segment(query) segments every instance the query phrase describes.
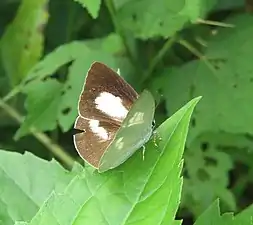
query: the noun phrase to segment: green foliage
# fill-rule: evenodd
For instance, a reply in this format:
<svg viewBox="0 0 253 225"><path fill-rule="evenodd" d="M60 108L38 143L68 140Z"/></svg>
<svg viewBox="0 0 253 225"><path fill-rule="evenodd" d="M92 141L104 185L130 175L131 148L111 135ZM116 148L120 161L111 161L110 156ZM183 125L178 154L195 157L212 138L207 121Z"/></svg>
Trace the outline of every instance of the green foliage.
<svg viewBox="0 0 253 225"><path fill-rule="evenodd" d="M226 213L222 215L220 215L219 201L217 200L199 217L194 225L210 225L214 224L221 225L225 224L230 225L249 225L253 224L252 218L248 215L252 215L253 211L252 212L252 207L250 207L246 210L245 210L238 215L234 217L233 213Z"/></svg>
<svg viewBox="0 0 253 225"><path fill-rule="evenodd" d="M0 212L0 223L5 225L14 224L15 221L22 220L30 220L38 210L39 208L48 197L48 196L53 190L58 191L62 191L74 176L74 173L72 174L63 169L55 160L48 162L38 158L29 153L21 154L2 151L0 153L0 184L1 182L0 191L0 205L1 203Z"/></svg>
<svg viewBox="0 0 253 225"><path fill-rule="evenodd" d="M0 225L15 224L137 224L191 224L194 219L196 225L207 224L252 224L253 154L252 141L253 133L252 112L253 80L253 41L253 18L251 14L253 7L251 1L207 0L156 0L51 0L2 0L0 6L0 148L15 152L0 151ZM90 168L84 168L74 161L81 161L74 148L72 127L77 115L77 103L87 71L93 61L101 61L115 70L120 69L120 74L139 92L146 88L151 91L157 102L155 117L159 133L162 139L156 149L151 140L146 146L144 161L140 150L122 165L109 172L99 174ZM179 108L197 96L204 96L193 112L191 123L187 124L196 99L191 102L169 119ZM66 169L54 161L48 162L39 158L49 159L57 157ZM188 125L189 134L187 138L183 165L182 158ZM225 212L232 210L235 214Z"/></svg>
<svg viewBox="0 0 253 225"><path fill-rule="evenodd" d="M147 0L136 1L134 0L129 0L120 6L117 13L117 18L119 22L126 29L130 30L135 36L143 39L147 39L153 37L161 36L166 37L175 35L177 31L181 30L187 23L192 22L196 22L198 18L203 18L208 10L212 9L216 2L216 0L204 0L192 0L184 1L186 0L171 1L157 0L159 1Z"/></svg>
<svg viewBox="0 0 253 225"><path fill-rule="evenodd" d="M85 71L87 71L94 60L99 60L107 63L113 67L116 59L109 53L109 50L98 50L94 49L87 44L82 42L75 42L60 47L50 54L32 69L27 79L27 83L24 85L23 90L28 96L26 104L28 115L16 135L16 139L28 133L30 128L32 125L41 130L44 131L52 130L56 128L58 122L61 128L65 131L69 130L73 123L77 115L77 106L78 100L83 84L85 76ZM71 62L72 64L69 68L66 82L63 84L49 76L54 73L62 66ZM109 38L116 37L114 36L110 36L101 41L107 42ZM115 51L118 50L118 46L115 46Z"/></svg>
<svg viewBox="0 0 253 225"><path fill-rule="evenodd" d="M55 189L49 197L41 206L40 210L28 224L80 224L166 224L170 224L174 221L176 212L179 204L182 182L180 175L182 168L182 156L190 119L193 110L200 98L196 98L190 102L170 118L165 121L157 130L160 138L158 150L151 141L147 147L144 161L140 152L115 170L100 174L92 168L86 168L70 182L63 192Z"/></svg>
<svg viewBox="0 0 253 225"><path fill-rule="evenodd" d="M193 139L205 131L209 131L216 132L220 130L229 133L246 133L253 134L253 127L247 122L251 120L253 112L249 104L251 100L251 91L253 87L253 77L251 72L252 64L250 60L244 60L253 58L253 46L251 40L247 38L252 34L253 30L251 24L253 21L253 17L249 15L240 15L228 19L227 22L236 26L234 29L223 29L221 28L217 30L218 34L211 37L208 43L209 48L204 53L215 70L214 72L201 60L195 60L188 63L179 68L165 68L160 83L167 100L175 96L181 96L175 102L167 101L167 109L173 112L187 99L197 96L201 94L206 99L198 106L198 111L195 115L196 124L193 127L190 138ZM173 85L177 82L177 86ZM237 115L245 115L242 117Z"/></svg>
<svg viewBox="0 0 253 225"><path fill-rule="evenodd" d="M5 32L0 42L0 46L2 61L5 70L7 75L9 76L10 82L12 86L16 85L26 76L28 72L38 61L42 54L44 45L44 40L43 29L47 23L48 15L47 11L45 9L48 3L48 0L40 0L36 1L30 0L23 0L21 5L20 5L16 16L13 22L7 27Z"/></svg>
<svg viewBox="0 0 253 225"><path fill-rule="evenodd" d="M219 196L231 211L236 209L236 203L233 194L226 188L229 184L227 174L233 168L231 157L224 152L220 152L217 146L222 145L222 141L212 137L212 133L222 131L231 134L247 133L252 135L252 126L249 122L253 114L250 103L253 89L252 82L252 64L250 60L244 60L253 58L252 43L248 38L253 32L251 24L253 20L252 16L248 15L240 15L228 19L226 22L237 26L232 29L218 29L218 34L210 38L205 54L215 71L211 70L202 60L195 60L188 63L179 68L165 68L163 74L156 82L161 86L166 99L171 99L177 96L176 101L166 101L166 106L169 111L175 111L179 105L183 103L188 99L201 94L205 100L200 103L194 116L194 123L191 124L191 132L188 141L189 151L186 160L186 165L189 176L185 185L185 204L189 206L197 216L213 200ZM202 146L206 143L209 145L208 149L203 150ZM214 161L214 165L209 165L208 161ZM196 204L192 205L193 200Z"/></svg>
<svg viewBox="0 0 253 225"><path fill-rule="evenodd" d="M27 101L26 103L27 107L28 115L24 122L16 134L16 138L27 133L32 124L41 130L52 130L56 128L57 118L57 113L59 106L59 102L61 101L61 97L62 85L57 81L52 79L43 82L39 82L28 86L25 91L28 95Z"/></svg>
<svg viewBox="0 0 253 225"><path fill-rule="evenodd" d="M235 199L233 194L227 187L229 184L229 180L227 175L233 167L232 161L230 156L226 153L221 151L216 147L220 142L217 137L209 133L202 136L192 143L191 147L186 153L185 159L186 163L186 168L189 174L189 178L185 178L184 201L187 206L197 215L201 213L203 209L207 208L211 202L219 196L223 203L231 210L236 211L236 204ZM203 150L203 144L205 149Z"/></svg>

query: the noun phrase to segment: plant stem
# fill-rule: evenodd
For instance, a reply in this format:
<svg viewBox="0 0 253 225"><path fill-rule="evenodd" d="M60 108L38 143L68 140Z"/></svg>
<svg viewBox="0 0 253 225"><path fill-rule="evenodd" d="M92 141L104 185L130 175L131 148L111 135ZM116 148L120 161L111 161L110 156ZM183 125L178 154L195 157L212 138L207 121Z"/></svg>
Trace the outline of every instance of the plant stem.
<svg viewBox="0 0 253 225"><path fill-rule="evenodd" d="M2 98L2 101L6 102L10 100L10 99L14 97L20 92L21 92L21 85L18 85L12 89L6 96Z"/></svg>
<svg viewBox="0 0 253 225"><path fill-rule="evenodd" d="M202 53L197 49L189 43L186 41L182 39L178 41L178 43L185 47L187 49L193 54L196 56L205 63L208 68L212 71L215 76L216 76L217 72L214 68L212 64L210 63L206 57L207 56L202 55Z"/></svg>
<svg viewBox="0 0 253 225"><path fill-rule="evenodd" d="M177 38L177 35L176 35L172 37L167 39L167 40L163 46L158 52L157 54L151 62L150 66L149 67L147 72L143 78L142 82L143 81L144 82L149 79L149 78L152 74L154 70L157 65L162 59L167 52L171 47L173 45Z"/></svg>
<svg viewBox="0 0 253 225"><path fill-rule="evenodd" d="M224 23L217 21L205 20L198 18L200 19L197 19L196 23L210 25L229 28L234 28L235 26L234 24L230 24Z"/></svg>
<svg viewBox="0 0 253 225"><path fill-rule="evenodd" d="M108 10L111 16L112 21L114 25L116 33L118 33L121 38L127 54L129 59L134 67L138 69L136 70L139 70L138 64L139 63L135 62L135 58L134 58L128 45L126 37L123 30L122 29L119 24L116 17L116 10L114 4L112 0L105 0L105 3Z"/></svg>
<svg viewBox="0 0 253 225"><path fill-rule="evenodd" d="M37 131L35 127L31 127L30 130L33 136L39 141L50 151L64 163L67 167L72 168L73 165L75 160L68 154L62 148L62 147L55 143L45 134L41 132ZM22 123L24 119L23 118L16 110L9 105L4 102L3 99L0 98L0 107L4 109L7 113L19 123Z"/></svg>

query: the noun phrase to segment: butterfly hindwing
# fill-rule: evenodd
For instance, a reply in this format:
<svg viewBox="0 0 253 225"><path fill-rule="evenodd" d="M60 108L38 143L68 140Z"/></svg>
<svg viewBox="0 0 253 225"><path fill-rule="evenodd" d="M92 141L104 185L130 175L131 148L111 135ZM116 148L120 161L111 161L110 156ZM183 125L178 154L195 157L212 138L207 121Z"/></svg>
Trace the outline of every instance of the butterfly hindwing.
<svg viewBox="0 0 253 225"><path fill-rule="evenodd" d="M100 121L93 119L86 119L80 116L78 116L75 123L75 127L79 132L74 135L74 139L75 147L81 157L90 164L96 168L98 168L100 159L104 153L110 143L111 143L115 136L116 132L119 128L116 124L105 121Z"/></svg>

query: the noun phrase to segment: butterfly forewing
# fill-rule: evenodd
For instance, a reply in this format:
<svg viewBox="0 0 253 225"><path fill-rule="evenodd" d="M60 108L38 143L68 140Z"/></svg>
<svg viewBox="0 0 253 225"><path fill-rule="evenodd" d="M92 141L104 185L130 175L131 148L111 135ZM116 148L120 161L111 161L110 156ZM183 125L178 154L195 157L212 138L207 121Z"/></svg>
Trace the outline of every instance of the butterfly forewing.
<svg viewBox="0 0 253 225"><path fill-rule="evenodd" d="M79 100L79 113L82 117L90 119L105 120L107 122L108 118L112 120L117 124L121 125L120 124L126 116L132 105L135 100L137 99L138 95L132 87L122 78L114 71L105 65L96 61L92 65L87 75L84 87Z"/></svg>

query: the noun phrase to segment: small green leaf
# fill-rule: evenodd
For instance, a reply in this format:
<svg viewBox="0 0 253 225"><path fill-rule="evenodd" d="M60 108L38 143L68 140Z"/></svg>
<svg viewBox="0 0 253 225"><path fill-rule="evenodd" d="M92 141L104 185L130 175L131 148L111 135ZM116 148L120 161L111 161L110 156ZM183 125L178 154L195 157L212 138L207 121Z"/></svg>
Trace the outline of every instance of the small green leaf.
<svg viewBox="0 0 253 225"><path fill-rule="evenodd" d="M48 13L46 8L49 0L22 0L16 16L13 22L9 25L2 38L0 44L1 56L4 68L6 72L9 77L11 85L13 86L17 84L26 76L28 72L37 62L41 56L43 51L44 43L43 28L47 23L48 17Z"/></svg>
<svg viewBox="0 0 253 225"><path fill-rule="evenodd" d="M224 214L222 217L220 214L219 201L217 200L200 216L194 224L195 225L211 225L215 224L216 225L221 225L226 223L224 223L225 221L229 222L229 221L226 220L227 218L228 217ZM230 214L228 215L230 218L230 223L228 223L232 225L232 218L233 214Z"/></svg>
<svg viewBox="0 0 253 225"><path fill-rule="evenodd" d="M185 15L186 15L192 23L196 22L197 19L204 19L207 14L216 6L219 1L217 0L186 0L185 3L184 9L179 13Z"/></svg>
<svg viewBox="0 0 253 225"><path fill-rule="evenodd" d="M79 3L85 8L87 9L87 10L93 18L94 19L96 19L98 16L101 3L101 0L73 0Z"/></svg>
<svg viewBox="0 0 253 225"><path fill-rule="evenodd" d="M220 215L220 211L219 202L220 201L216 200L197 220L194 224L195 225L251 225L253 224L252 217L252 209L253 209L252 205L243 211L239 214L235 216L231 213L225 213L222 215Z"/></svg>
<svg viewBox="0 0 253 225"><path fill-rule="evenodd" d="M30 220L37 212L39 208L53 190L60 191L64 189L76 173L69 173L54 160L48 162L36 157L30 153L26 153L23 155L17 153L2 151L1 149L0 154L0 219L0 224L9 225L14 224L14 221L21 220Z"/></svg>
<svg viewBox="0 0 253 225"><path fill-rule="evenodd" d="M15 136L16 139L20 138L20 137L25 135L30 132L31 126L35 126L37 129L42 131L55 129L57 123L57 119L58 113L57 113L61 99L62 84L55 80L50 79L45 81L39 82L41 81L31 83L26 86L25 92L28 93L28 96L26 104L28 113L28 115L25 119L20 128L17 132Z"/></svg>
<svg viewBox="0 0 253 225"><path fill-rule="evenodd" d="M123 164L115 169L101 174L90 168L85 168L83 174L75 177L63 193L53 192L49 198L43 205L39 211L29 224L31 225L44 224L48 224L52 225L57 224L109 224L113 225L124 224L138 225L145 224L175 224L175 215L179 205L182 182L181 174L182 166L182 156L190 119L193 110L200 98L196 98L187 104L174 115L163 123L157 130L161 139L158 150L150 141L146 149L144 161L143 161L141 150ZM176 224L181 223L178 220Z"/></svg>

